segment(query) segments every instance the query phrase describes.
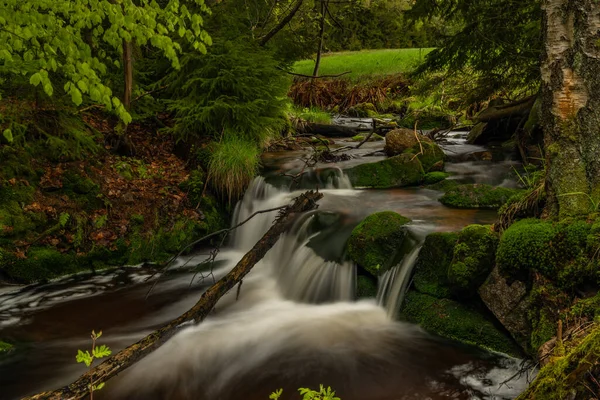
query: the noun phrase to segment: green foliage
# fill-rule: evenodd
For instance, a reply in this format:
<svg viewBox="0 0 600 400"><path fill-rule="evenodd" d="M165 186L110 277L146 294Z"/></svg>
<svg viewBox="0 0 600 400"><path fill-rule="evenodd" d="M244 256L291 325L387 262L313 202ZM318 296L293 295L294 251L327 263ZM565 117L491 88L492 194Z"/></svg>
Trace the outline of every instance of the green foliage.
<svg viewBox="0 0 600 400"><path fill-rule="evenodd" d="M334 75L349 71L353 72L347 76L355 81L371 77L404 73L411 71L419 64L432 49L397 49L375 50L366 50L351 52L342 52L324 55L321 61L320 72L321 75ZM303 60L294 64L294 72L305 75L312 75L314 67L314 60Z"/></svg>
<svg viewBox="0 0 600 400"><path fill-rule="evenodd" d="M226 41L217 39L209 54L202 56L187 54L182 59L182 71L167 77L174 82L170 86L175 99L169 103L169 110L175 113L175 125L171 131L179 141L205 136L218 140L222 138L237 137L262 146L285 126L285 111L287 104L285 97L290 81L270 53L249 40Z"/></svg>
<svg viewBox="0 0 600 400"><path fill-rule="evenodd" d="M331 124L331 114L325 111L319 109L315 107L310 108L304 107L304 108L297 106L292 106L290 113L292 117L299 118L308 122L324 124Z"/></svg>
<svg viewBox="0 0 600 400"><path fill-rule="evenodd" d="M329 387L326 388L322 385L320 385L319 391L314 390L307 388L299 388L298 390L303 400L341 400L340 398L335 396L335 392ZM280 389L271 394L268 399L274 400L279 400L284 390Z"/></svg>
<svg viewBox="0 0 600 400"><path fill-rule="evenodd" d="M472 70L481 89L478 97L482 100L497 91L524 90L537 91L540 72L539 64L541 49L540 33L541 9L539 0L509 1L499 0L466 1L458 0L417 0L411 12L414 18L426 20L437 17L443 18L446 25L453 27L453 32L449 32L441 46L430 53L425 64L420 68L420 72L429 71L447 71L459 75Z"/></svg>
<svg viewBox="0 0 600 400"><path fill-rule="evenodd" d="M415 185L419 184L422 180L424 173L421 163L418 157L411 156L410 154L401 154L378 162L362 164L354 167L345 171L348 175L354 187L368 187L382 189Z"/></svg>
<svg viewBox="0 0 600 400"><path fill-rule="evenodd" d="M459 186L446 192L439 200L444 205L457 208L473 208L498 209L513 196L519 193L519 190L500 187L495 187L483 184L469 184Z"/></svg>
<svg viewBox="0 0 600 400"><path fill-rule="evenodd" d="M92 349L91 353L88 351L83 352L82 350L78 350L76 357L77 363L84 363L91 371L93 360L98 360L110 356L112 352L108 346L104 345L96 346L96 342L102 335L102 331L97 332L92 331L91 335L92 343ZM93 392L102 389L105 385L104 381L99 383L92 378L90 378L90 383L89 387L90 393L90 399L94 398L93 397Z"/></svg>
<svg viewBox="0 0 600 400"><path fill-rule="evenodd" d="M374 276L378 276L391 267L396 254L399 250L406 235L406 229L404 225L411 221L397 213L390 211L386 211L373 214L364 219L352 232L347 244L348 253L351 258L362 267Z"/></svg>
<svg viewBox="0 0 600 400"><path fill-rule="evenodd" d="M208 180L210 184L218 193L231 202L238 199L243 193L246 187L258 172L260 152L256 144L234 136L225 138L222 142L215 145L210 159L208 171Z"/></svg>
<svg viewBox="0 0 600 400"><path fill-rule="evenodd" d="M498 234L492 231L490 226L476 225L469 225L462 230L459 234L458 242L455 247L452 262L448 270L448 279L451 285L453 291L461 295L470 296L476 295L478 287L483 283L494 266L495 256L496 249L498 245Z"/></svg>
<svg viewBox="0 0 600 400"><path fill-rule="evenodd" d="M46 247L30 247L26 255L27 259L18 259L14 257L10 257L4 265L0 264L0 266L6 274L17 282L28 283L43 281L71 273L77 272L80 268L77 261L73 255L61 253L54 248Z"/></svg>
<svg viewBox="0 0 600 400"><path fill-rule="evenodd" d="M81 105L85 97L110 109L114 109L121 120L131 122L131 117L118 97L113 95L113 91L106 83L106 75L111 69L120 68L123 42L135 42L138 46L155 48L170 61L173 68L179 69L178 55L182 47L174 38L187 42L199 52L205 52L205 45L212 43L210 38L202 28L202 17L177 1L170 1L164 7L155 1L145 0L134 1L88 0L65 0L26 2L11 0L3 2L0 9L0 61L0 74L7 76L23 76L30 85L41 88L47 96L52 96L59 86L77 107ZM194 0L192 5L204 14L209 10L202 0Z"/></svg>
<svg viewBox="0 0 600 400"><path fill-rule="evenodd" d="M9 352L13 349L14 346L8 343L1 340L0 341L0 356L1 356Z"/></svg>

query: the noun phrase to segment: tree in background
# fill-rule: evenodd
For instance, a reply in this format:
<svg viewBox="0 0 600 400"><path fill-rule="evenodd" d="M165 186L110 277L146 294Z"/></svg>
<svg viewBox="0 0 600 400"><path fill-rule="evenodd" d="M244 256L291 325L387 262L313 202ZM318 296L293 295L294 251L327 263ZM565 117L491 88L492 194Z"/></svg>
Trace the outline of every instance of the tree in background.
<svg viewBox="0 0 600 400"><path fill-rule="evenodd" d="M85 96L94 103L101 104L109 110L113 109L123 122L130 123L131 116L128 110L132 89L132 45L153 47L169 60L173 68L178 69L181 46L174 38L178 37L191 44L192 49L204 53L211 39L202 27L203 19L200 14L209 12L203 0L196 0L192 2L200 13L192 13L187 6L176 0L172 0L163 6L152 0L40 0L36 1L8 0L0 4L0 76L17 84L23 79L35 87L41 87L47 96L53 96L58 85L76 106L82 105ZM122 98L114 94L121 91L107 83L106 75L113 69L123 71L125 84Z"/></svg>

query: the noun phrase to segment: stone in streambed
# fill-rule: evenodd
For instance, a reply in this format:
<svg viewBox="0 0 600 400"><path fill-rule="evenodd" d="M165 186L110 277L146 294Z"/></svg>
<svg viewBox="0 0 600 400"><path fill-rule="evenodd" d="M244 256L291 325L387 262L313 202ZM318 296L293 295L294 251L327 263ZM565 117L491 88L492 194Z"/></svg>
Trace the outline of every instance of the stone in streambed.
<svg viewBox="0 0 600 400"><path fill-rule="evenodd" d="M418 157L425 172L432 170L439 171L443 169L443 162L445 155L441 148L429 138L419 134L409 129L400 128L390 131L386 136L386 143L383 151L390 157L402 154L409 154L413 156Z"/></svg>
<svg viewBox="0 0 600 400"><path fill-rule="evenodd" d="M458 234L454 232L436 232L428 235L425 240L415 265L413 280L413 286L418 292L440 298L450 297L452 293L448 280L448 270L452 261L455 246L458 240Z"/></svg>
<svg viewBox="0 0 600 400"><path fill-rule="evenodd" d="M422 181L424 174L423 168L418 158L408 154L400 154L402 155L388 158L379 162L362 164L349 169L345 171L354 187L365 187L381 189L417 185Z"/></svg>
<svg viewBox="0 0 600 400"><path fill-rule="evenodd" d="M452 291L460 298L469 298L477 295L477 289L484 282L494 266L497 246L499 241L498 234L491 229L491 226L477 225L471 225L464 228L459 234L457 243L454 249L452 262L448 270L448 281Z"/></svg>
<svg viewBox="0 0 600 400"><path fill-rule="evenodd" d="M396 254L400 249L406 235L406 225L410 220L397 213L390 211L385 211L370 215L357 226L352 232L348 241L347 246L348 253L352 260L373 276L378 276L391 267L395 259Z"/></svg>
<svg viewBox="0 0 600 400"><path fill-rule="evenodd" d="M441 299L412 290L407 293L400 314L400 318L419 325L428 332L464 343L515 356L522 354L519 348L506 334L496 327L494 320L476 307L462 304L453 300L445 298Z"/></svg>
<svg viewBox="0 0 600 400"><path fill-rule="evenodd" d="M490 185L480 184L467 184L458 186L446 192L439 200L443 204L450 207L459 208L470 208L493 209L498 209L504 204L513 196L522 192L522 190L499 187L494 187Z"/></svg>

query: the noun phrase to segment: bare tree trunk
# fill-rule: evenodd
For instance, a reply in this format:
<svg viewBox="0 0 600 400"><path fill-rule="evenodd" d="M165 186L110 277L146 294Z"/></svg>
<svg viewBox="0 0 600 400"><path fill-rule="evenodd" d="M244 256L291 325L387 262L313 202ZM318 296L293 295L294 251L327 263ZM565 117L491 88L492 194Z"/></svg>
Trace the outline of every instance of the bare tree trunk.
<svg viewBox="0 0 600 400"><path fill-rule="evenodd" d="M123 104L127 111L129 111L131 106L131 102L133 89L133 72L132 49L132 42L130 42L123 40L123 54L124 76L124 89Z"/></svg>
<svg viewBox="0 0 600 400"><path fill-rule="evenodd" d="M321 0L321 17L320 22L319 41L317 55L314 69L313 73L313 77L318 77L324 41L325 22L326 12L326 5L325 0Z"/></svg>
<svg viewBox="0 0 600 400"><path fill-rule="evenodd" d="M237 264L228 274L204 292L196 304L188 311L134 344L126 348L83 375L71 384L54 391L41 393L22 400L44 399L67 400L84 398L89 396L89 382L105 382L134 364L158 348L177 332L180 326L189 321L201 322L207 317L222 296L237 285L254 266L273 246L294 220L297 213L308 211L317 207L316 202L324 196L318 192L309 191L296 198L293 204L282 210L276 221L273 225L255 245Z"/></svg>
<svg viewBox="0 0 600 400"><path fill-rule="evenodd" d="M543 33L544 45L541 71L542 79L542 119L548 171L546 185L549 205L548 212L562 217L588 214L591 210L591 205L600 199L600 43L598 39L600 32L600 3L596 0L544 0L542 5L543 13Z"/></svg>

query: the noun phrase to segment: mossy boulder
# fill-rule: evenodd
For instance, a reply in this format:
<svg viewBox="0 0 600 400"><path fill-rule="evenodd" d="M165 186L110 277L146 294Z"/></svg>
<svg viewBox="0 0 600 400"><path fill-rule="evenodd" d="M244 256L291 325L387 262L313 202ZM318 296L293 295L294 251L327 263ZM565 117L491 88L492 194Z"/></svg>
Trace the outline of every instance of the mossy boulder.
<svg viewBox="0 0 600 400"><path fill-rule="evenodd" d="M395 156L401 154L405 151L414 147L414 146L419 144L419 139L423 142L431 140L419 134L415 134L414 130L402 128L398 128L391 131L386 134L386 142L384 148L384 152L389 156Z"/></svg>
<svg viewBox="0 0 600 400"><path fill-rule="evenodd" d="M460 182L454 179L446 179L436 183L427 185L427 189L436 190L443 192L447 192L458 187L458 186L462 186Z"/></svg>
<svg viewBox="0 0 600 400"><path fill-rule="evenodd" d="M508 335L496 326L493 319L487 316L484 311L460 303L449 299L441 299L425 294L414 291L409 291L404 301L400 315L401 319L418 324L428 332L464 343L499 352L516 356L520 355L521 351Z"/></svg>
<svg viewBox="0 0 600 400"><path fill-rule="evenodd" d="M446 179L450 176L448 173L437 171L439 172L430 172L426 174L425 175L423 179L423 184L428 185L432 185L440 182Z"/></svg>
<svg viewBox="0 0 600 400"><path fill-rule="evenodd" d="M411 221L397 213L390 211L385 211L370 215L361 222L352 232L348 241L347 246L348 253L352 260L358 264L373 276L377 276L381 274L391 267L406 235L406 224Z"/></svg>
<svg viewBox="0 0 600 400"><path fill-rule="evenodd" d="M448 280L453 290L457 295L469 297L475 295L478 288L484 282L494 266L495 254L499 239L497 233L492 231L491 226L475 225L471 225L464 228L460 233L458 238L458 242L454 248L453 258L448 270Z"/></svg>
<svg viewBox="0 0 600 400"><path fill-rule="evenodd" d="M439 146L431 141L424 141L404 151L403 154L408 154L419 159L425 172L434 171L439 171L443 169L443 163L445 158L445 154Z"/></svg>
<svg viewBox="0 0 600 400"><path fill-rule="evenodd" d="M357 280L356 293L356 297L359 299L368 298L372 298L376 297L377 293L377 284L376 280L372 277L367 276L363 275L358 275Z"/></svg>
<svg viewBox="0 0 600 400"><path fill-rule="evenodd" d="M417 185L423 180L424 172L421 163L419 159L408 154L404 154L393 157L377 162L358 165L345 171L349 177L352 184L356 187L367 187L381 189Z"/></svg>
<svg viewBox="0 0 600 400"><path fill-rule="evenodd" d="M441 197L439 201L446 206L457 208L470 208L493 209L498 209L512 197L520 192L520 190L501 187L495 187L483 184L468 184L461 185L449 190Z"/></svg>
<svg viewBox="0 0 600 400"><path fill-rule="evenodd" d="M496 261L502 273L514 277L527 277L530 272L536 271L551 275L555 268L556 264L556 254L552 248L553 240L557 234L557 230L553 223L537 219L525 219L517 222L508 228L501 237L496 256Z"/></svg>
<svg viewBox="0 0 600 400"><path fill-rule="evenodd" d="M428 235L425 240L415 265L413 280L413 286L416 291L439 298L443 298L450 297L452 293L448 281L448 270L452 261L455 246L458 240L458 234L453 232L443 233L436 232Z"/></svg>

